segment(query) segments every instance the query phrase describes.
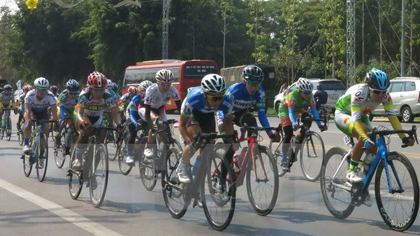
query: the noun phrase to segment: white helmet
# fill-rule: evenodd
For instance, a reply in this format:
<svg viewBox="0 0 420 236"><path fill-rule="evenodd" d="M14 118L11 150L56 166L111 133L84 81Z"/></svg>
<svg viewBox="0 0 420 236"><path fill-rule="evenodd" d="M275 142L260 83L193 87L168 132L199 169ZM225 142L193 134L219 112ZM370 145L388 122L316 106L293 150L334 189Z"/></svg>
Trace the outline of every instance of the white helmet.
<svg viewBox="0 0 420 236"><path fill-rule="evenodd" d="M299 90L303 92L307 91L311 91L313 90L313 86L311 82L307 79L303 78L299 78L299 80L297 82L297 86Z"/></svg>
<svg viewBox="0 0 420 236"><path fill-rule="evenodd" d="M141 93L145 93L147 88L153 84L152 82L148 80L145 80L139 84L139 90Z"/></svg>
<svg viewBox="0 0 420 236"><path fill-rule="evenodd" d="M226 89L226 84L225 79L221 76L217 74L209 74L205 76L204 76L201 82L201 86L204 92L204 93L217 95L221 95L225 93L227 88Z"/></svg>
<svg viewBox="0 0 420 236"><path fill-rule="evenodd" d="M166 83L170 83L174 80L173 75L173 74L170 70L164 69L162 69L157 72L155 77L158 84Z"/></svg>
<svg viewBox="0 0 420 236"><path fill-rule="evenodd" d="M34 85L36 87L48 88L49 86L49 82L46 78L42 77L40 77L36 79L35 78Z"/></svg>

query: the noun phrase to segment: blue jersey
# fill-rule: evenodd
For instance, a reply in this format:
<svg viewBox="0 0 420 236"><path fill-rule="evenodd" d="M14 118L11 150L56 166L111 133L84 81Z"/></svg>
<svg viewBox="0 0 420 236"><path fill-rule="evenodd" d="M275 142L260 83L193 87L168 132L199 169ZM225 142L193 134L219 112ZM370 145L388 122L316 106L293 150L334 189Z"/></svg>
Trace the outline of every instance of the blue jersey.
<svg viewBox="0 0 420 236"><path fill-rule="evenodd" d="M265 93L262 87L260 86L258 91L253 95L251 95L247 92L245 83L240 82L230 86L227 91L226 95L232 100L233 106L233 111L248 110L256 105L258 110L258 117L260 122L263 127L270 127L268 120L266 116L265 108L265 104L266 100ZM223 114L219 112L218 116L222 118ZM269 130L266 131L269 132Z"/></svg>
<svg viewBox="0 0 420 236"><path fill-rule="evenodd" d="M132 98L127 108L127 113L129 113L131 122L136 123L137 123L137 120L141 118L140 117L137 109L140 104L143 105L144 105L141 94L138 94Z"/></svg>
<svg viewBox="0 0 420 236"><path fill-rule="evenodd" d="M206 106L206 102L202 88L199 86L190 90L183 102L181 110L181 115L185 116L189 116L191 115L193 110L195 110L199 111L203 113L213 113L219 111L226 117L228 117L232 115L232 111L233 107L232 102L228 96L225 96L223 101L219 106L218 108L214 108Z"/></svg>

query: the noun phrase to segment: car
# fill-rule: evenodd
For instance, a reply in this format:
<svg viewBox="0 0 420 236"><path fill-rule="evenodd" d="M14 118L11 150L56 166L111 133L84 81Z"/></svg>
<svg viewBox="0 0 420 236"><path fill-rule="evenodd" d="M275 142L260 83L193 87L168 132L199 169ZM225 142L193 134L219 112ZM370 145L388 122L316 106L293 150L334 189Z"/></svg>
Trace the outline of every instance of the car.
<svg viewBox="0 0 420 236"><path fill-rule="evenodd" d="M388 90L393 102L396 113L402 122L413 122L414 118L420 116L420 78L416 77L396 77L390 81L390 86ZM377 109L376 109L371 113L369 118L372 120L374 116L386 116L384 108L382 104L380 104Z"/></svg>
<svg viewBox="0 0 420 236"><path fill-rule="evenodd" d="M313 95L317 91L317 87L320 83L324 89L328 94L328 99L326 109L327 107L329 113L334 113L335 109L336 103L341 96L346 92L346 88L344 84L343 84L341 80L333 79L329 79L309 78L313 86ZM296 82L291 85L285 89L282 87L279 92L279 94L275 96L274 105L275 110L277 115L278 111L278 107L280 103L283 99L285 95L292 91L296 89Z"/></svg>

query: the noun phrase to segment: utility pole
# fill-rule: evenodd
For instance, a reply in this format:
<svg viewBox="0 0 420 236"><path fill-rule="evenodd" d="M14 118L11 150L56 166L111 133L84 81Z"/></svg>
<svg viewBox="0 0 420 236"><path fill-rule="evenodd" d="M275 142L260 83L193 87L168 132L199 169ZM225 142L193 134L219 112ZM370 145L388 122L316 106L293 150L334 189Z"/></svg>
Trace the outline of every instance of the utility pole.
<svg viewBox="0 0 420 236"><path fill-rule="evenodd" d="M402 21L401 29L402 27L401 34L401 73L401 77L405 76L405 0L402 0L402 18L401 23Z"/></svg>
<svg viewBox="0 0 420 236"><path fill-rule="evenodd" d="M168 29L169 21L170 1L172 0L163 0L163 6L162 25L162 59L168 59L168 38L169 34Z"/></svg>
<svg viewBox="0 0 420 236"><path fill-rule="evenodd" d="M346 17L347 15L346 24L346 32L347 38L346 45L347 43L346 52L346 56L347 78L347 86L355 84L355 29L355 0L346 0Z"/></svg>
<svg viewBox="0 0 420 236"><path fill-rule="evenodd" d="M226 35L230 32L227 29L228 24L227 23L227 6L225 6L222 15L224 22L224 28L222 32L223 36L223 64L222 68L225 68L225 60L226 44Z"/></svg>

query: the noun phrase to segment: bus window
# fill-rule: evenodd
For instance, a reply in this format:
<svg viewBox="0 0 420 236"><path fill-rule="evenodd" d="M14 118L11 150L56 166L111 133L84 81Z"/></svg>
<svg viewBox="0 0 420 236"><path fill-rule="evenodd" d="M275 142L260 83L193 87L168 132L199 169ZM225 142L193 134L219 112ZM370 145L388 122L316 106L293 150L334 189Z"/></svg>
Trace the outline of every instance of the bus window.
<svg viewBox="0 0 420 236"><path fill-rule="evenodd" d="M186 65L184 69L184 77L187 78L203 78L205 75L213 73L217 73L217 70L215 65Z"/></svg>
<svg viewBox="0 0 420 236"><path fill-rule="evenodd" d="M174 80L173 82L179 82L180 72L180 67L160 67L158 68L152 68L132 69L126 70L125 76L125 80L131 84L140 83L145 80L148 80L153 82L154 83L156 82L155 78L156 72L157 72L162 69L166 69L170 70L173 74Z"/></svg>

